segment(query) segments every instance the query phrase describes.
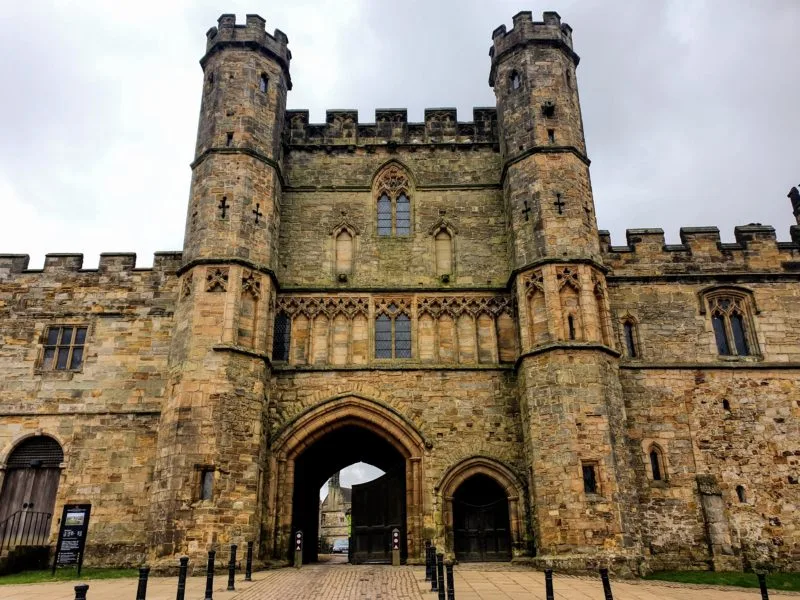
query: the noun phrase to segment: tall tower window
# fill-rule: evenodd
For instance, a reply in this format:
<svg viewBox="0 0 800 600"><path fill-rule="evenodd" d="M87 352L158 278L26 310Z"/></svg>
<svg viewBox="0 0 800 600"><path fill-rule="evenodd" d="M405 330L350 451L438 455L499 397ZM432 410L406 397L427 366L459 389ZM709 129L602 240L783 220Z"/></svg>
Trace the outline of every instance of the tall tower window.
<svg viewBox="0 0 800 600"><path fill-rule="evenodd" d="M261 73L259 80L259 88L260 92L265 93L266 93L268 84L268 78L266 74L267 73Z"/></svg>
<svg viewBox="0 0 800 600"><path fill-rule="evenodd" d="M376 178L374 186L377 200L377 236L389 236L394 235L403 236L411 234L412 217L410 180L403 168L396 164L390 164L382 170Z"/></svg>
<svg viewBox="0 0 800 600"><path fill-rule="evenodd" d="M291 321L289 316L285 313L281 312L275 316L272 359L275 361L287 361L289 357L291 334Z"/></svg>
<svg viewBox="0 0 800 600"><path fill-rule="evenodd" d="M598 494L597 465L594 463L582 463L582 472L584 488L584 492L588 494Z"/></svg>
<svg viewBox="0 0 800 600"><path fill-rule="evenodd" d="M622 326L623 340L626 354L628 358L639 358L641 354L638 336L638 330L637 323L634 317L630 316L626 316L622 322Z"/></svg>
<svg viewBox="0 0 800 600"><path fill-rule="evenodd" d="M509 79L510 85L511 90L518 90L521 86L521 78L518 71L514 70L511 74Z"/></svg>
<svg viewBox="0 0 800 600"><path fill-rule="evenodd" d="M666 477L666 473L663 453L660 447L655 444L653 444L650 448L648 455L651 469L652 481L663 481Z"/></svg>
<svg viewBox="0 0 800 600"><path fill-rule="evenodd" d="M753 334L753 322L751 314L751 299L747 294L736 290L718 290L705 295L711 317L711 322L718 354L722 356L745 356L758 354L756 340Z"/></svg>

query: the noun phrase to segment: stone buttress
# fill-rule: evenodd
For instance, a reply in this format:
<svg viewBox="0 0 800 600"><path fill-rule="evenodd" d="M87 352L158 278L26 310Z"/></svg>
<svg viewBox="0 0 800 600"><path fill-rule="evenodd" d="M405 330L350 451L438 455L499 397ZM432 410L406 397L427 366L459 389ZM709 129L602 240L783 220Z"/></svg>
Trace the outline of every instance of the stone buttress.
<svg viewBox="0 0 800 600"><path fill-rule="evenodd" d="M154 558L182 554L197 555L220 545L259 539L265 455L266 389L270 371L268 352L271 342L275 284L274 275L281 189L280 152L287 91L290 87L288 38L281 32L267 33L263 18L248 14L245 25L236 25L234 15L223 15L207 35L206 53L201 62L204 74L202 101L187 218L177 306L169 360L169 386L159 427L157 457L152 494L153 510L150 535Z"/></svg>
<svg viewBox="0 0 800 600"><path fill-rule="evenodd" d="M494 31L489 84L495 89L503 167L502 180L508 228L509 253L519 316L521 351L518 367L518 390L530 471L535 543L540 558L579 563L587 556L602 560L627 559L638 549L633 470L625 440L625 409L618 374L618 357L613 338L604 269L602 265L575 73L579 59L572 48L572 31L555 12L544 12L544 22L534 22L529 11L515 15L510 32L503 25Z"/></svg>

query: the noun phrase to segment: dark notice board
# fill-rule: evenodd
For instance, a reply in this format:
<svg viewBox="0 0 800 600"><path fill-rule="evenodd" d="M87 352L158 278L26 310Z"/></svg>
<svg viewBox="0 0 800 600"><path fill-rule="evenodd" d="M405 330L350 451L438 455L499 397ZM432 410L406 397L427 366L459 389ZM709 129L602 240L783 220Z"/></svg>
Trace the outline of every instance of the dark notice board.
<svg viewBox="0 0 800 600"><path fill-rule="evenodd" d="M52 570L53 574L58 566L68 566L77 565L77 574L80 575L84 553L91 509L91 504L69 504L64 506L60 524L58 540Z"/></svg>

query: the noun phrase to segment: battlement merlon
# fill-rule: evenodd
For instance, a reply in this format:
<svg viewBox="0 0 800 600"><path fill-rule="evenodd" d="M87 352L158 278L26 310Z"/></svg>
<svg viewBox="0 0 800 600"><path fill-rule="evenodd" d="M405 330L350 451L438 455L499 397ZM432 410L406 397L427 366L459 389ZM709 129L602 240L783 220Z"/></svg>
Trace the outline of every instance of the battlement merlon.
<svg viewBox="0 0 800 600"><path fill-rule="evenodd" d="M210 57L217 52L225 48L249 48L263 53L276 61L281 67L286 79L287 89L292 89L289 71L289 64L292 56L288 46L288 38L286 34L277 28L272 35L266 31L266 20L255 14L246 14L246 25L236 24L236 18L234 14L222 14L218 20L218 26L210 28L206 34L207 38L206 53L200 61L201 66L205 66Z"/></svg>
<svg viewBox="0 0 800 600"><path fill-rule="evenodd" d="M493 44L489 51L492 63L490 72L489 85L494 88L496 69L497 64L503 56L516 49L530 45L539 45L560 48L578 65L580 58L573 50L572 29L567 23L562 24L558 13L551 11L543 12L543 22L534 22L530 11L523 11L516 14L513 18L513 27L509 32L503 24L494 30L492 36Z"/></svg>
<svg viewBox="0 0 800 600"><path fill-rule="evenodd" d="M50 253L46 255L43 269L29 269L29 254L0 254L0 280L12 274L33 273L98 273L105 274L129 272L158 271L169 273L176 273L182 264L182 253L177 251L154 252L153 268L136 268L136 253L101 253L97 269L83 269L84 254L78 253Z"/></svg>

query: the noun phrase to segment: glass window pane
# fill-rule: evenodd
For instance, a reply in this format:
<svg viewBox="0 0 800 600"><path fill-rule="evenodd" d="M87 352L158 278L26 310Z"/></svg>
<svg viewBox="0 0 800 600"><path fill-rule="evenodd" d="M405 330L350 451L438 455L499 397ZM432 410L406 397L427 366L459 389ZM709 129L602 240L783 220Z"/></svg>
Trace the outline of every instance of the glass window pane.
<svg viewBox="0 0 800 600"><path fill-rule="evenodd" d="M381 315L376 319L375 326L375 358L392 358L392 346L391 321L387 315Z"/></svg>
<svg viewBox="0 0 800 600"><path fill-rule="evenodd" d="M286 313L281 313L276 316L274 328L273 343L273 350L272 354L273 360L280 361L288 361L291 335L291 321Z"/></svg>
<svg viewBox="0 0 800 600"><path fill-rule="evenodd" d="M377 211L377 223L378 235L391 235L392 231L391 201L387 195L383 194L378 200Z"/></svg>
<svg viewBox="0 0 800 600"><path fill-rule="evenodd" d="M628 354L629 357L634 358L637 356L635 341L634 336L634 331L633 324L627 321L624 326L625 334L625 338Z"/></svg>
<svg viewBox="0 0 800 600"><path fill-rule="evenodd" d="M395 358L411 358L411 326L410 319L404 315L399 315L395 321Z"/></svg>
<svg viewBox="0 0 800 600"><path fill-rule="evenodd" d="M77 345L84 345L85 341L87 329L88 328L83 327L77 328L76 332L75 343Z"/></svg>
<svg viewBox="0 0 800 600"><path fill-rule="evenodd" d="M410 202L408 198L405 194L400 194L396 203L397 216L396 233L399 235L406 235L410 233L411 220L410 211Z"/></svg>
<svg viewBox="0 0 800 600"><path fill-rule="evenodd" d="M58 356L56 365L56 369L63 370L67 368L67 364L69 355L69 347L63 347L65 348L60 348L58 352Z"/></svg>
<svg viewBox="0 0 800 600"><path fill-rule="evenodd" d="M81 367L83 352L83 347L75 347L72 356L71 360L70 369L78 369Z"/></svg>
<svg viewBox="0 0 800 600"><path fill-rule="evenodd" d="M747 344L742 316L734 313L730 318L732 331L737 354L743 356L749 355L749 350Z"/></svg>
<svg viewBox="0 0 800 600"><path fill-rule="evenodd" d="M53 359L55 354L55 348L46 348L44 354L42 366L43 369L48 369L52 368Z"/></svg>
<svg viewBox="0 0 800 600"><path fill-rule="evenodd" d="M72 340L73 328L71 327L62 327L61 345L66 345L70 344Z"/></svg>
<svg viewBox="0 0 800 600"><path fill-rule="evenodd" d="M730 350L728 342L723 319L721 315L717 314L712 316L712 323L714 331L718 352L721 355L730 355Z"/></svg>
<svg viewBox="0 0 800 600"><path fill-rule="evenodd" d="M47 345L55 345L57 344L60 328L56 327L51 327L48 331L47 341Z"/></svg>

